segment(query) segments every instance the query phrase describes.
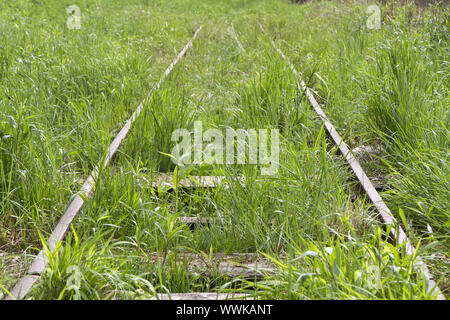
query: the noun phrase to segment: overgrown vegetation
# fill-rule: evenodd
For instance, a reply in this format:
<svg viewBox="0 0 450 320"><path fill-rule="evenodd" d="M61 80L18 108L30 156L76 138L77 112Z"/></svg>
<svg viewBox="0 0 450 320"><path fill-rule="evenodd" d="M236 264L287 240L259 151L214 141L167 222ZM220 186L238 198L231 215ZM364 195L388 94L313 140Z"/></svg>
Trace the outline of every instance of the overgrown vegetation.
<svg viewBox="0 0 450 320"><path fill-rule="evenodd" d="M44 276L28 296L34 299L148 299L159 293L212 291L249 293L263 299L433 299L422 272L412 267L416 256L420 256L428 263L442 290L448 294L449 166L448 9L434 5L426 8L398 5L381 6L382 29L367 29L366 5L355 2L313 2L300 5L285 1L142 1L76 1L81 10L81 29L71 31L67 26L66 3L22 1L0 3L0 254L0 293L5 296L57 223L72 194L76 193L108 144L199 25L204 28L190 50L147 104L113 162L101 173L94 196L88 200L64 242L49 257L50 262ZM174 146L169 137L176 128L191 129L197 119L207 128L280 129L280 165L276 176L259 179L261 165L194 165L177 168L167 155ZM370 145L378 154L361 164L384 183L385 191L381 194L418 249L414 257L405 255L402 247L385 241L386 231L363 196L355 196L356 186L350 171L296 85L297 80L260 29L259 22L278 43L316 93L319 102L351 147ZM259 282L243 281L239 284L216 273L208 278L191 271L185 252L200 252L207 256L222 253L262 253L278 268ZM229 187L196 190L153 188L151 184L158 172L175 171L183 177L195 175L225 175ZM218 222L192 229L177 217L214 218ZM245 177L246 186L234 177ZM17 255L16 266L9 265Z"/></svg>

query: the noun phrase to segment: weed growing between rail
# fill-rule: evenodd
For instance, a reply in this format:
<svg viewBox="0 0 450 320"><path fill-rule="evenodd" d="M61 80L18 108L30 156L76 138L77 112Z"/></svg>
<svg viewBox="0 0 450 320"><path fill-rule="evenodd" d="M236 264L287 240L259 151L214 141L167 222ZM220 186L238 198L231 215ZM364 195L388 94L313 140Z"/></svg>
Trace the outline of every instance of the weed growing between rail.
<svg viewBox="0 0 450 320"><path fill-rule="evenodd" d="M448 39L442 29L449 16L437 8L418 11L414 8L382 8L383 22L381 30L367 30L364 6L328 2L296 5L281 1L208 1L177 1L81 2L82 29L68 31L62 3L53 7L26 2L0 4L0 106L0 249L10 254L34 253L55 225L67 203L114 136L197 25L202 24L204 31L158 92L153 95L111 165L105 169L96 185L96 193L88 200L65 241L59 244L43 277L28 297L35 299L148 299L158 293L226 291L250 293L261 299L431 299L423 274L412 267L413 259L402 254L402 249L385 240L386 233L363 197L357 197L350 172L295 84L295 78L257 26L261 22L303 73L306 84L316 90L326 112L353 148L368 143L384 150L378 160L362 164L382 173L389 190L383 195L395 213L401 209L399 218L416 241L422 240L418 252L432 265L441 285L446 286L448 235L448 112L448 61ZM179 128L191 129L195 119L203 122L205 128L272 128L280 130L280 164L277 175L259 179L259 166L201 164L197 166L176 167L169 157L172 131ZM275 274L265 273L261 281L225 279L217 270L207 277L192 270L184 252L198 252L211 257L219 253L262 253L276 266ZM157 173L177 171L183 177L193 175L225 175L229 188L187 190L155 188L151 184ZM177 219L192 216L218 221L193 228ZM0 273L0 290L5 293L18 273ZM235 177L245 177L245 186Z"/></svg>

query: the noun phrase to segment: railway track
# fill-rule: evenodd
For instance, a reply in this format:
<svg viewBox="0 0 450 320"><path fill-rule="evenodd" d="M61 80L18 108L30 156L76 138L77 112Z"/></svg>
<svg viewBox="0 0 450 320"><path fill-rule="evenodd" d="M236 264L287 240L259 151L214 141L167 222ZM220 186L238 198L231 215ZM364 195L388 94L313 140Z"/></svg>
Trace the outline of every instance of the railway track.
<svg viewBox="0 0 450 320"><path fill-rule="evenodd" d="M389 230L392 240L404 245L406 254L413 255L416 250L384 202L358 161L321 108L315 99L313 94L302 79L302 74L298 71L272 39L269 37L274 49L286 62L298 80L296 84L298 91L304 94L326 129L331 139L339 149L364 190L378 212L380 218ZM175 66L186 53L203 27L199 27L191 38L166 70L141 103L109 146L105 155L94 168L77 194L74 196L48 240L49 250L54 251L58 242L62 241L70 225L81 209L85 201L95 190L95 184L102 170L107 166L118 150L122 142L127 136L133 124L140 115L145 105L149 100L153 92L157 91ZM186 252L181 255L190 262L189 271L207 277L219 274L231 279L247 279L257 281L274 272L276 268L267 258L259 254L219 254L209 257L199 254ZM208 176L190 177L174 182L173 176L165 174L158 174L152 184L153 189L162 187L168 189L182 188L188 191L200 188L215 188L220 187L227 188L228 180L222 176ZM6 299L23 299L38 280L48 264L46 250L42 249L33 261L25 276L18 281ZM158 294L152 299L163 300L177 300L246 299L253 299L252 294L194 292L190 293ZM206 225L222 223L214 218L189 217L179 217L178 220L194 228L200 228ZM430 292L434 291L439 299L445 299L429 272L425 264L421 259L417 257L415 266L426 274L429 280L428 284ZM162 259L156 252L151 258L151 264ZM246 181L240 178L239 183L245 188ZM268 37L263 27L260 24L261 32Z"/></svg>

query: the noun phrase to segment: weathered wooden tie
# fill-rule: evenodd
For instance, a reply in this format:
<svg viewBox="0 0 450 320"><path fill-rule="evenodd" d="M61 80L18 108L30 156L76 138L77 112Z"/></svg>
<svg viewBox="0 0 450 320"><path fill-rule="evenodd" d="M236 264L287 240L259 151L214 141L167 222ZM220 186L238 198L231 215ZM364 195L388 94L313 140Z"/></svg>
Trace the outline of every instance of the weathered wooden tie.
<svg viewBox="0 0 450 320"><path fill-rule="evenodd" d="M213 292L209 293L184 293L162 294L155 294L157 295L149 300L254 300L253 296L248 294L228 293L216 293Z"/></svg>
<svg viewBox="0 0 450 320"><path fill-rule="evenodd" d="M253 253L232 253L228 254L218 253L212 255L189 252L178 252L176 259L178 263L187 263L189 272L208 278L225 277L234 279L251 280L260 280L269 275L275 273L275 265L267 258L261 254ZM152 263L161 262L166 258L160 253L155 252L148 255Z"/></svg>

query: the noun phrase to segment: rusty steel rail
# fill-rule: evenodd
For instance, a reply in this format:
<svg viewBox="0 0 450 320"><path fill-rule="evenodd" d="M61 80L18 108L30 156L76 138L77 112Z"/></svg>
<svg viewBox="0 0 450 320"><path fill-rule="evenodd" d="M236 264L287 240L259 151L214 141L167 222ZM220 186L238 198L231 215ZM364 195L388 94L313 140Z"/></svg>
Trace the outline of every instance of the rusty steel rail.
<svg viewBox="0 0 450 320"><path fill-rule="evenodd" d="M347 145L337 131L317 102L312 92L306 85L302 78L302 74L294 66L275 43L271 37L269 39L276 50L289 66L294 75L300 80L296 82L299 91L305 93L311 105L316 113L320 118L327 131L346 160L373 204L377 210L381 218L386 226L390 226L390 235L398 244L403 244L408 255L413 255L416 251L405 233L373 185L371 181ZM417 256L415 266L423 271L428 280L428 289L436 295L441 300L445 300L445 296L443 295L429 271L426 265L420 257ZM266 33L261 24L259 24L260 28L265 35Z"/></svg>
<svg viewBox="0 0 450 320"><path fill-rule="evenodd" d="M177 56L167 68L159 80L151 89L145 99L141 102L137 108L108 147L105 156L100 159L80 189L75 195L60 219L56 227L48 239L49 250L54 251L57 243L62 241L71 223L82 207L85 201L93 192L95 188L95 183L99 176L100 170L104 169L109 163L126 137L132 125L139 116L154 91L158 90L163 82L171 72L175 66L186 53L202 28L201 25ZM22 300L29 291L45 269L47 262L47 251L43 248L35 258L32 263L25 276L21 278L6 298L7 300L14 299Z"/></svg>

